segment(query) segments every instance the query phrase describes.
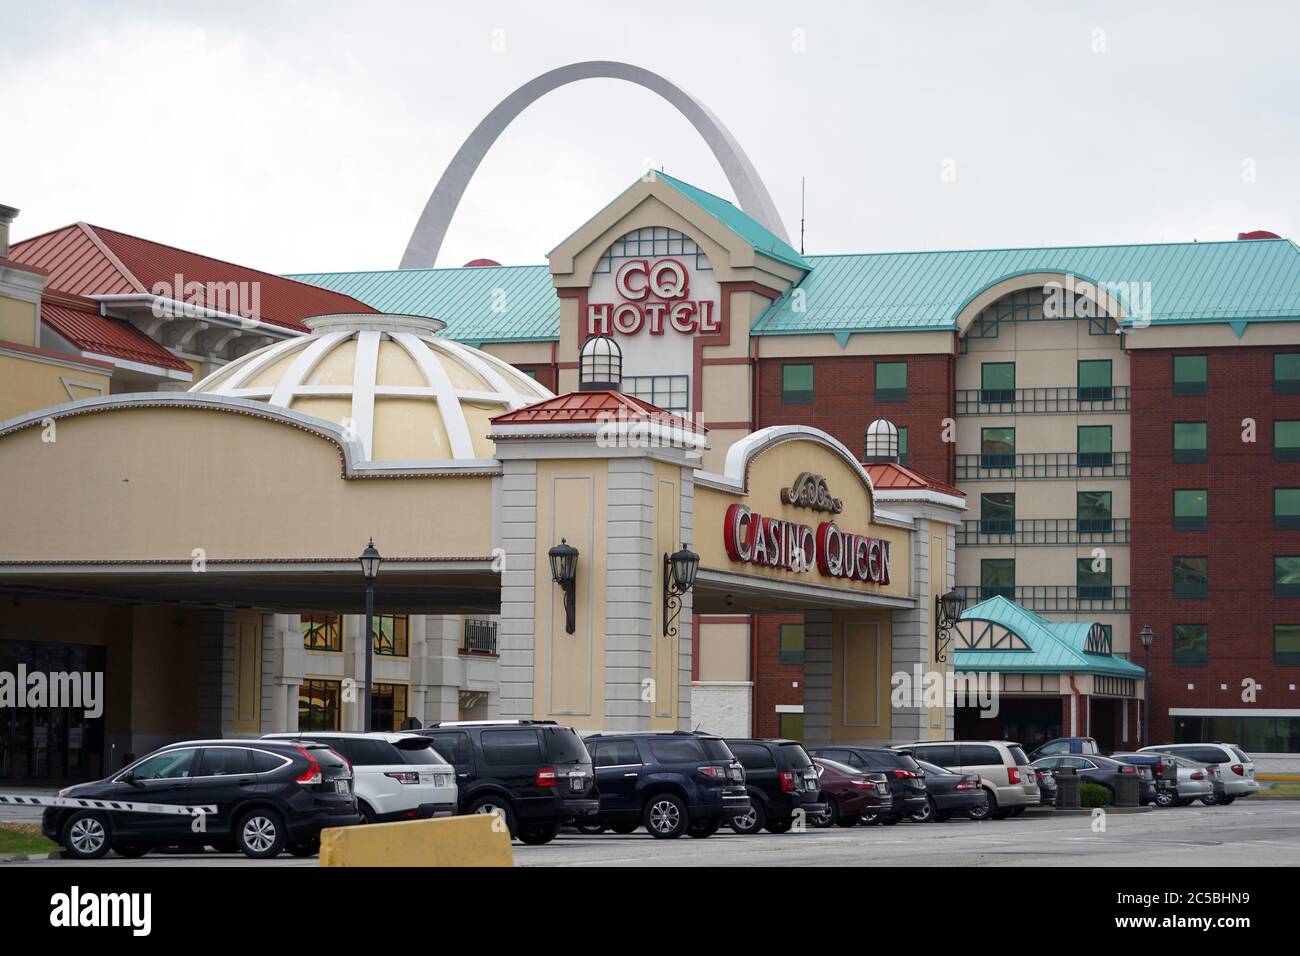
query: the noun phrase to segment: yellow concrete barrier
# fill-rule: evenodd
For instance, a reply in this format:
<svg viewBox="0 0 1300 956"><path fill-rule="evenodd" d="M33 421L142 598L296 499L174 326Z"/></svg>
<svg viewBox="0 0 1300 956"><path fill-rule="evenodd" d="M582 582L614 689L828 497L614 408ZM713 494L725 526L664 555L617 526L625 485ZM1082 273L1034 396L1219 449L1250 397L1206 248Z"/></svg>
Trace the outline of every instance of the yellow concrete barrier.
<svg viewBox="0 0 1300 956"><path fill-rule="evenodd" d="M496 816L484 814L334 828L322 830L319 865L338 867L513 867L511 840L508 832L500 826L494 827Z"/></svg>

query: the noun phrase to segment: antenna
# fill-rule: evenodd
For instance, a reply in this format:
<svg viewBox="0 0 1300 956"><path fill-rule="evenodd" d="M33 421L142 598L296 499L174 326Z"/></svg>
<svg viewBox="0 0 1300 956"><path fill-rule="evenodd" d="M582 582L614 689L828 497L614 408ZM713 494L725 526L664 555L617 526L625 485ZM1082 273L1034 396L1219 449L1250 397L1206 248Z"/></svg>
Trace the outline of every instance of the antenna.
<svg viewBox="0 0 1300 956"><path fill-rule="evenodd" d="M804 241L805 221L806 203L805 199L806 191L806 177L801 177L801 207L800 230L800 243L799 252L801 256L804 254Z"/></svg>

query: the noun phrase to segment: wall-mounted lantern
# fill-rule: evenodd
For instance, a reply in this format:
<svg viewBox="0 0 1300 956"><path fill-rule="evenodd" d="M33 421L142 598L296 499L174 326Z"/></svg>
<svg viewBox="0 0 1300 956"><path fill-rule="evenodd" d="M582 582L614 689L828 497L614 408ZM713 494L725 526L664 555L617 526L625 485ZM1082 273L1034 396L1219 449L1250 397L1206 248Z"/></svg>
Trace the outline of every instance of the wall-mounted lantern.
<svg viewBox="0 0 1300 956"><path fill-rule="evenodd" d="M573 634L576 628L575 613L576 567L579 554L578 549L568 545L563 537L560 544L549 549L548 554L553 581L560 586L564 594L564 604L566 616L566 633Z"/></svg>
<svg viewBox="0 0 1300 956"><path fill-rule="evenodd" d="M700 556L689 549L689 545L683 544L682 548L672 555L664 554L664 592L663 615L663 637L677 636L676 622L680 613L683 596L692 589L699 566Z"/></svg>
<svg viewBox="0 0 1300 956"><path fill-rule="evenodd" d="M940 664L948 662L946 652L951 644L954 630L964 610L966 598L954 588L948 592L935 598L935 662Z"/></svg>

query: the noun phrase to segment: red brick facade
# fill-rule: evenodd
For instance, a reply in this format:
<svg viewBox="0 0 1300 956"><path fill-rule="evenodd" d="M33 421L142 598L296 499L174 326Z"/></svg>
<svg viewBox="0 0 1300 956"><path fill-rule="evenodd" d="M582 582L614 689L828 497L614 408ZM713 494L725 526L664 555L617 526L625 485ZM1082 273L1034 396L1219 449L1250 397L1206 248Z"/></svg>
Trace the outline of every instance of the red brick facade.
<svg viewBox="0 0 1300 956"><path fill-rule="evenodd" d="M802 663L794 664L782 663L780 659L780 625L785 624L803 624L803 615L773 615L755 616L753 626L757 632L754 686L753 733L759 737L779 737L779 716L775 709L777 705L803 705L804 669Z"/></svg>

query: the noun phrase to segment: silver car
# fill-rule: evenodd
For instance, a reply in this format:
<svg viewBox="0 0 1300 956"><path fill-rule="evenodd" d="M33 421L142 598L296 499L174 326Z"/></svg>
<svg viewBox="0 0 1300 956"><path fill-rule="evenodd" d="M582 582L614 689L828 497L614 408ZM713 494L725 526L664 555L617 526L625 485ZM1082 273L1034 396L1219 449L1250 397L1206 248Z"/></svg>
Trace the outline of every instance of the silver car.
<svg viewBox="0 0 1300 956"><path fill-rule="evenodd" d="M1157 787L1154 802L1159 807L1187 806L1197 799L1213 801L1215 796L1214 771L1212 767L1198 763L1184 757L1160 752L1159 757L1166 766L1173 766L1174 774L1165 773L1156 777ZM1128 762L1129 757L1138 755L1126 753L1111 754L1114 759Z"/></svg>
<svg viewBox="0 0 1300 956"><path fill-rule="evenodd" d="M1259 791L1260 786L1255 777L1255 766L1252 759L1239 746L1229 743L1209 743L1166 744L1143 747L1140 752L1169 754L1187 759L1195 763L1212 766L1218 783L1213 794L1201 798L1203 803L1229 805L1237 798L1252 795Z"/></svg>

